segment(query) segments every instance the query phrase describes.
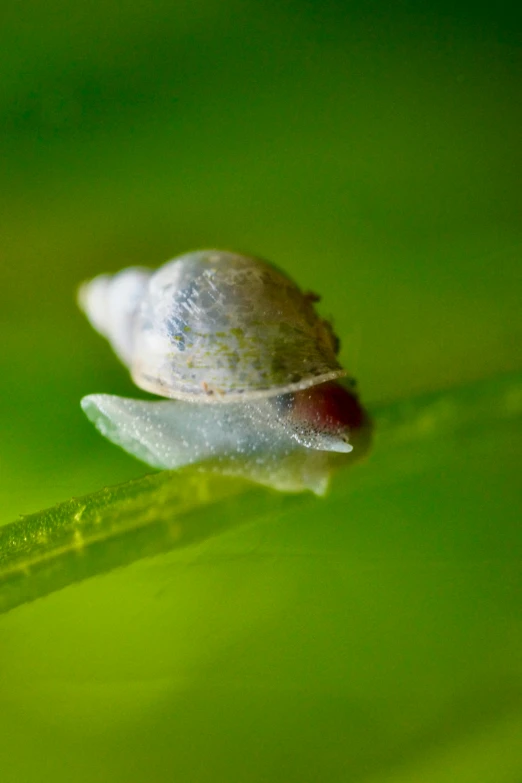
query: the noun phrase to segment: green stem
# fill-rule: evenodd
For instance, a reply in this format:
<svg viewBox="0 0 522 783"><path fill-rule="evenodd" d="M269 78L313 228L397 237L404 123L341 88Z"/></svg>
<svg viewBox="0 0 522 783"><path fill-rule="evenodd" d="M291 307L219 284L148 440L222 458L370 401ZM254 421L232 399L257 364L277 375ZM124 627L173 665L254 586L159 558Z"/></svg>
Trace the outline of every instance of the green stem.
<svg viewBox="0 0 522 783"><path fill-rule="evenodd" d="M325 502L310 495L287 495L264 489L244 481L187 469L182 471L153 474L128 483L104 489L86 497L73 499L0 528L0 613L82 580L144 558L210 538L231 527L272 516L299 504ZM424 441L445 438L473 429L499 426L503 422L515 422L522 414L522 376L518 373L483 381L462 387L377 407L372 413L375 429L374 456L362 470L375 471L380 455L392 454L399 448L414 448ZM343 483L342 492L349 493L356 480Z"/></svg>

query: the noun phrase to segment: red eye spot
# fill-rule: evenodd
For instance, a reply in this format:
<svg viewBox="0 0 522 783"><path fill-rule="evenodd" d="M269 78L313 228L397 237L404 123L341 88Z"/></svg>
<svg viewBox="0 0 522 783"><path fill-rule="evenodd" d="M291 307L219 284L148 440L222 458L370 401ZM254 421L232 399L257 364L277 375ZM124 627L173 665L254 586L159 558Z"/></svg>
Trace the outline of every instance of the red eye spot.
<svg viewBox="0 0 522 783"><path fill-rule="evenodd" d="M365 413L356 396L338 383L330 382L293 394L294 402L292 414L301 421L308 421L317 425L322 429L356 429L362 426L365 421Z"/></svg>

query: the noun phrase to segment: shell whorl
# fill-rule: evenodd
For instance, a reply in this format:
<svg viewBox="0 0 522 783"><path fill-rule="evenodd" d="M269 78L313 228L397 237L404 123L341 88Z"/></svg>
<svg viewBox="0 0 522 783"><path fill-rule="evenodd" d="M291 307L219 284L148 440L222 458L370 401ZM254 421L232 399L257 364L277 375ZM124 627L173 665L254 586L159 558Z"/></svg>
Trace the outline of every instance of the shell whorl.
<svg viewBox="0 0 522 783"><path fill-rule="evenodd" d="M130 368L132 365L134 349L134 325L137 311L146 292L152 271L142 267L134 267L123 270L115 275L100 275L80 286L78 293L78 303L93 327L101 334L108 339L114 351L123 363Z"/></svg>

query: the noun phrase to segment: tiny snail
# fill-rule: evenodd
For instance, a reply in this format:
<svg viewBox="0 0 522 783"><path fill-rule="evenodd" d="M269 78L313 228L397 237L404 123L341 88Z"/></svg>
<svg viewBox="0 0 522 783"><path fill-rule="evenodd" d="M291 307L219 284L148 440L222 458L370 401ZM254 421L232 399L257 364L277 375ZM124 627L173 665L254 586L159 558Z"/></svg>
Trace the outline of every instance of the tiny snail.
<svg viewBox="0 0 522 783"><path fill-rule="evenodd" d="M193 464L227 474L240 475L281 490L325 492L334 462L351 454L355 442L360 457L369 444L368 419L349 384L340 380L347 375L337 360L339 344L330 324L315 312L316 295L303 293L292 280L265 260L224 251L211 250L188 253L173 259L154 272L144 268L130 268L113 275L101 275L80 286L79 303L94 328L106 337L138 387L167 399L149 402L102 394L90 395L82 399L82 409L104 436L154 467L171 469Z"/></svg>

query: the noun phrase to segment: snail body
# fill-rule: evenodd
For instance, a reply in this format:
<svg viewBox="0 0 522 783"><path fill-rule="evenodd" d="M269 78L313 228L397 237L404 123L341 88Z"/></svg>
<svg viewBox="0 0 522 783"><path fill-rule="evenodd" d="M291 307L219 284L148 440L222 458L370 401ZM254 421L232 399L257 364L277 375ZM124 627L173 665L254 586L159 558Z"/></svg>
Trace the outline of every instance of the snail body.
<svg viewBox="0 0 522 783"><path fill-rule="evenodd" d="M338 342L329 323L319 316L314 307L315 296L304 294L291 279L266 261L234 253L213 250L184 254L154 271L133 267L112 276L102 275L82 285L78 300L93 326L107 338L139 387L167 399L161 402L147 402L106 395L91 395L81 400L85 412L103 434L139 458L156 467L174 469L191 463L247 476L280 489L325 491L332 455L351 453L353 436L365 423L365 415L354 393L338 381L347 374L337 360Z"/></svg>

